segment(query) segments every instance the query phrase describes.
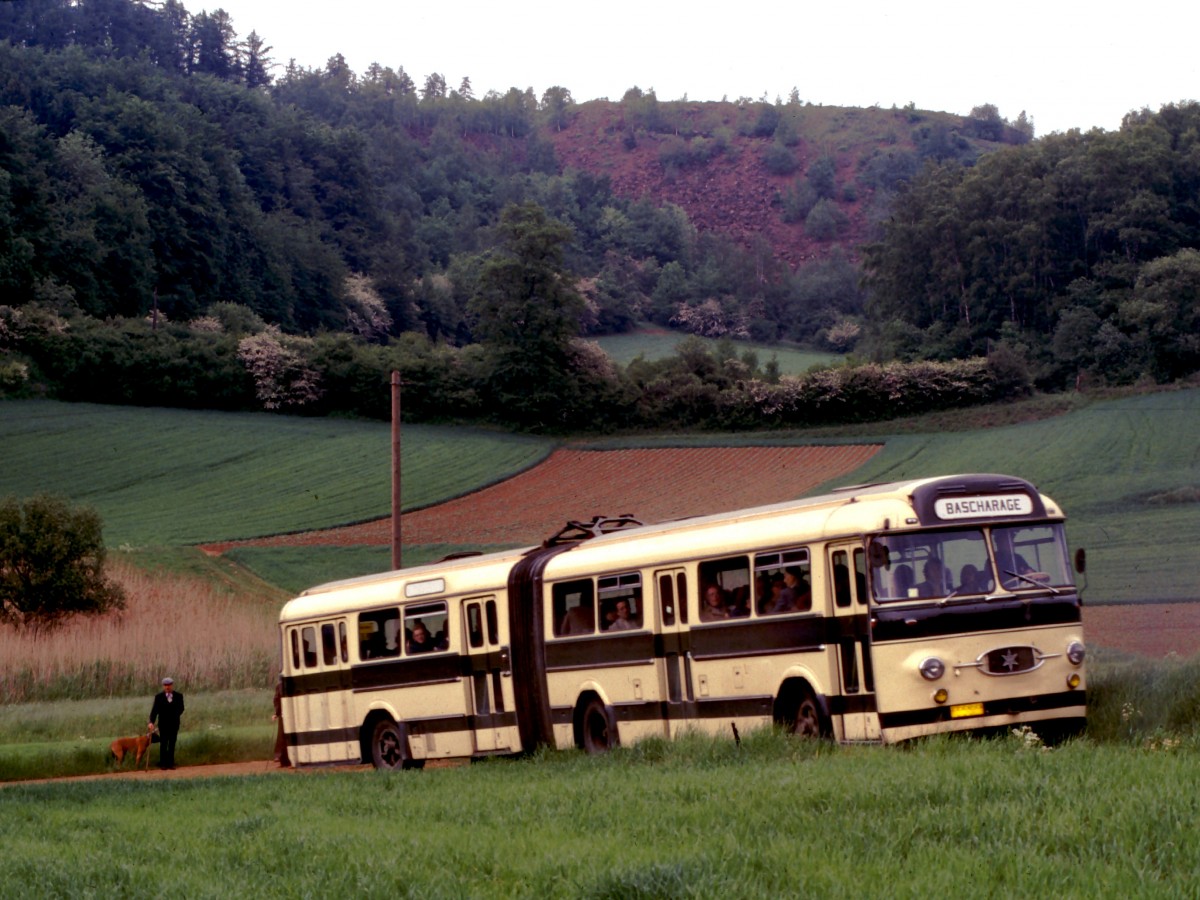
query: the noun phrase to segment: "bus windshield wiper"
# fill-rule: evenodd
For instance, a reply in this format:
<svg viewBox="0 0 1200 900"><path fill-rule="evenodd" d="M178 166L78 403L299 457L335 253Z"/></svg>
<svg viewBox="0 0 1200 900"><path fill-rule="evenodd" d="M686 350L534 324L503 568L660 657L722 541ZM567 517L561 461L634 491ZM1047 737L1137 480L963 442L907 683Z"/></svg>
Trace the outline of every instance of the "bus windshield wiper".
<svg viewBox="0 0 1200 900"><path fill-rule="evenodd" d="M1048 584L1028 577L1019 573L1007 570L1003 570L1005 574L1021 580L1035 587L1047 590L1057 596L1061 591Z"/></svg>

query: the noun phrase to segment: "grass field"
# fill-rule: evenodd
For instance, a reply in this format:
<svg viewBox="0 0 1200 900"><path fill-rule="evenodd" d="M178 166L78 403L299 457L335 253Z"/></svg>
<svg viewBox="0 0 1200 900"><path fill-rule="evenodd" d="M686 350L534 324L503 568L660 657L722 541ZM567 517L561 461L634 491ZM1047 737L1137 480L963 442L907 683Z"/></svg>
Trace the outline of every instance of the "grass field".
<svg viewBox="0 0 1200 900"><path fill-rule="evenodd" d="M1200 766L1194 742L1134 749L1077 742L1049 752L1016 736L990 741L937 740L902 749L846 747L796 741L768 730L747 735L741 743L697 737L669 744L655 739L598 759L570 752L405 773L358 772L160 781L142 779L1 788L0 793L0 885L42 896L210 897L393 896L432 898L830 897L893 896L1018 897L1193 896L1200 862L1199 800L1194 789Z"/></svg>
<svg viewBox="0 0 1200 900"><path fill-rule="evenodd" d="M391 501L390 426L385 423L29 401L0 403L0 441L6 462L0 469L0 495L24 496L38 492L60 493L95 507L102 516L109 545L179 545L312 529L388 515ZM406 425L402 447L402 501L405 508L419 507L464 493L538 463L553 447L551 440L472 429Z"/></svg>
<svg viewBox="0 0 1200 900"><path fill-rule="evenodd" d="M641 355L648 361L654 361L674 355L678 344L689 335L657 329L600 337L595 340L614 361L622 365L626 365ZM735 340L734 345L740 354L751 351L756 355L760 366L765 366L772 358L777 361L781 374L802 374L814 366L824 366L840 362L842 357L833 353L795 349L783 346L770 346ZM713 339L700 339L715 348L717 341Z"/></svg>

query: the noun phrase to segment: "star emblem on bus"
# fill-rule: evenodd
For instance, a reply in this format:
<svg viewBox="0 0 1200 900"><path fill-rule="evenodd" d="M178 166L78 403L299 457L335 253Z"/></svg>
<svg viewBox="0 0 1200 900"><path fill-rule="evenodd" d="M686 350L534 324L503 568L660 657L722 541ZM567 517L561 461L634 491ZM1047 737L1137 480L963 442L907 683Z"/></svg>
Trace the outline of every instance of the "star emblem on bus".
<svg viewBox="0 0 1200 900"><path fill-rule="evenodd" d="M1013 671L1018 666L1018 653L1014 650L1009 650L1004 653L1002 660L1002 666L1009 671Z"/></svg>

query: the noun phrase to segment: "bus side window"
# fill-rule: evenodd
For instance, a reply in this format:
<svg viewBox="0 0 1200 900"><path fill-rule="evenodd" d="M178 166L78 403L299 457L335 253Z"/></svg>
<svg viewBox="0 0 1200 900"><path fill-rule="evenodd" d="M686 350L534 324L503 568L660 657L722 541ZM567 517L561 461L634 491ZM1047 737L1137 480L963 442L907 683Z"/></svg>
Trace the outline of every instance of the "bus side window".
<svg viewBox="0 0 1200 900"><path fill-rule="evenodd" d="M751 586L749 556L740 556L703 562L698 567L700 582L700 621L712 621L749 616L751 601Z"/></svg>
<svg viewBox="0 0 1200 900"><path fill-rule="evenodd" d="M299 629L291 629L290 632L291 643L292 663L293 670L299 670L301 664L300 649Z"/></svg>
<svg viewBox="0 0 1200 900"><path fill-rule="evenodd" d="M659 576L659 592L661 620L663 625L670 626L675 624L675 608L674 587L671 574L667 573Z"/></svg>
<svg viewBox="0 0 1200 900"><path fill-rule="evenodd" d="M483 646L484 639L481 607L479 603L475 602L467 604L467 624L469 647L478 648Z"/></svg>
<svg viewBox="0 0 1200 900"><path fill-rule="evenodd" d="M371 659L399 656L400 649L397 634L399 627L399 611L396 607L364 613L359 616L359 659Z"/></svg>
<svg viewBox="0 0 1200 900"><path fill-rule="evenodd" d="M865 553L861 548L854 551L855 576L855 594L857 601L860 605L866 605L867 601L867 574Z"/></svg>
<svg viewBox="0 0 1200 900"><path fill-rule="evenodd" d="M556 636L571 636L595 633L595 608L593 584L590 579L556 584L552 588L553 602L553 616Z"/></svg>
<svg viewBox="0 0 1200 900"><path fill-rule="evenodd" d="M489 599L485 604L488 635L489 642L492 646L499 644L499 635L497 609L497 605L495 599Z"/></svg>
<svg viewBox="0 0 1200 900"><path fill-rule="evenodd" d="M602 631L614 633L627 630L641 629L643 616L641 580L641 573L628 573L619 575L604 576L599 579L598 588L602 614L600 625Z"/></svg>
<svg viewBox="0 0 1200 900"><path fill-rule="evenodd" d="M408 606L405 610L404 630L406 654L417 654L447 650L450 642L450 622L445 601Z"/></svg>
<svg viewBox="0 0 1200 900"><path fill-rule="evenodd" d="M313 626L305 626L302 631L303 653L303 663L305 668L315 668L318 660L316 630Z"/></svg>
<svg viewBox="0 0 1200 900"><path fill-rule="evenodd" d="M812 610L811 568L809 552L805 547L759 554L755 558L754 599L753 606L758 615L770 615L794 612L806 612Z"/></svg>
<svg viewBox="0 0 1200 900"><path fill-rule="evenodd" d="M677 605L679 609L679 613L682 624L688 624L688 598L687 577L685 573L680 573L677 578Z"/></svg>
<svg viewBox="0 0 1200 900"><path fill-rule="evenodd" d="M851 605L852 597L852 590L848 554L843 550L839 550L832 553L833 580L835 603L837 607L844 608Z"/></svg>
<svg viewBox="0 0 1200 900"><path fill-rule="evenodd" d="M333 623L326 623L321 626L321 632L323 663L328 666L337 664L337 644L335 627Z"/></svg>
<svg viewBox="0 0 1200 900"><path fill-rule="evenodd" d="M344 664L348 662L348 642L347 625L344 620L339 623L339 630L340 650L341 662Z"/></svg>

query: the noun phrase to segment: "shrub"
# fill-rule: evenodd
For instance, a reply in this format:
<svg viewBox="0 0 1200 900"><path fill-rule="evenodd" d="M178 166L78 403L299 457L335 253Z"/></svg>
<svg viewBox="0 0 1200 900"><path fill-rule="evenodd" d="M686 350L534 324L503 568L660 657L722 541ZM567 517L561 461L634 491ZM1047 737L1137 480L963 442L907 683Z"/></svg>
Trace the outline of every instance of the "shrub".
<svg viewBox="0 0 1200 900"><path fill-rule="evenodd" d="M0 501L0 620L35 630L51 630L77 614L94 615L125 606L124 590L104 577L105 548L99 514L89 507L73 508L63 499L47 495L38 495L23 502L12 496Z"/></svg>

